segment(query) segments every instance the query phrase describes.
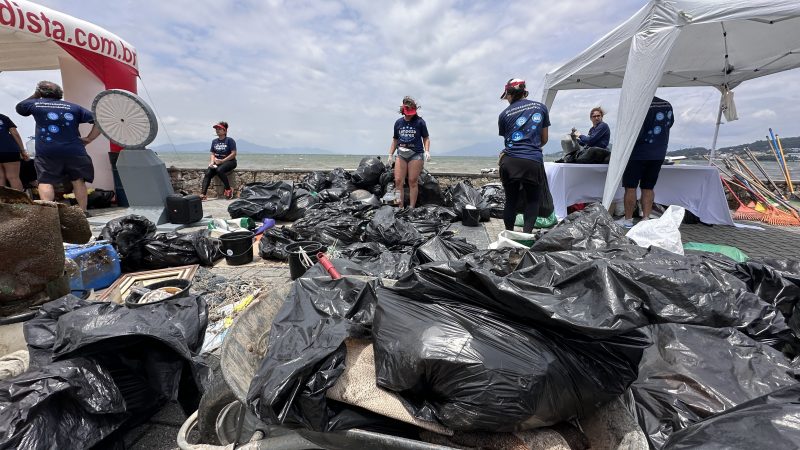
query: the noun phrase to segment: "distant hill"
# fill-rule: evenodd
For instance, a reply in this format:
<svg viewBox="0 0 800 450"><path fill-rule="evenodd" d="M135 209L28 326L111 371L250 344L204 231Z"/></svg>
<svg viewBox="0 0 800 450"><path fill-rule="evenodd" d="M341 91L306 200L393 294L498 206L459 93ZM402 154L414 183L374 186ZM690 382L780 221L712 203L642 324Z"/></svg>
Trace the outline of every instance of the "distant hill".
<svg viewBox="0 0 800 450"><path fill-rule="evenodd" d="M245 154L251 153L270 154L333 154L334 152L327 150L316 148L305 148L301 147L285 148L279 148L269 147L257 144L244 140L237 139L237 152ZM175 151L179 152L198 153L209 152L211 140L207 142L196 142L172 145L170 144L164 144L156 146L150 149L156 152L171 152Z"/></svg>
<svg viewBox="0 0 800 450"><path fill-rule="evenodd" d="M752 143L720 148L716 150L719 153L744 153L744 149L747 148L756 153L764 152L771 153L771 149L767 140L759 140ZM710 149L703 147L692 147L669 152L669 156L685 156L688 158L702 158L710 153ZM791 148L800 148L800 137L780 137L781 145L785 151Z"/></svg>

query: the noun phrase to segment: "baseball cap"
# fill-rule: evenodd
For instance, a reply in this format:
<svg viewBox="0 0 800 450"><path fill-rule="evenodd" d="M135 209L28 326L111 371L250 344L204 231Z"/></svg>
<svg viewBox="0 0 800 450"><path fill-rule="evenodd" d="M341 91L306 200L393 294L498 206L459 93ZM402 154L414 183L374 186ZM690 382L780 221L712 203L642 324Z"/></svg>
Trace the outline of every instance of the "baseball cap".
<svg viewBox="0 0 800 450"><path fill-rule="evenodd" d="M403 114L408 115L412 115L416 114L417 110L416 108L407 105L403 105L402 108Z"/></svg>
<svg viewBox="0 0 800 450"><path fill-rule="evenodd" d="M221 122L218 123L213 125L213 128L218 129L216 128L220 128L226 130L228 129L228 125Z"/></svg>
<svg viewBox="0 0 800 450"><path fill-rule="evenodd" d="M505 86L503 93L501 94L500 99L504 99L510 91L525 90L526 88L525 81L521 79L511 78L513 79L509 79Z"/></svg>

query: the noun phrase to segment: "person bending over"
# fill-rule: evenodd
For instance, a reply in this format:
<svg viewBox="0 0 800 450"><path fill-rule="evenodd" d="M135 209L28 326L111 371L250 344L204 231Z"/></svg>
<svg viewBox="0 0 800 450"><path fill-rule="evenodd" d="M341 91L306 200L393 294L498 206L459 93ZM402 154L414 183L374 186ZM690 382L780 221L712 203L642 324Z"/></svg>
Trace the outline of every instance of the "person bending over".
<svg viewBox="0 0 800 450"><path fill-rule="evenodd" d="M224 186L224 196L229 199L233 197L233 195L227 175L237 167L237 162L236 157L237 153L235 140L227 136L229 126L227 122L221 121L213 126L218 137L212 141L210 151L210 161L202 183L201 199L207 200L207 192L211 181L214 176L218 176Z"/></svg>
<svg viewBox="0 0 800 450"><path fill-rule="evenodd" d="M523 232L531 233L538 215L541 190L546 187L546 177L543 161L542 147L547 143L550 123L547 109L544 104L526 99L528 94L524 79L510 79L506 84L501 99L508 101L509 105L498 117L499 135L504 137L505 145L500 157L499 165L501 181L505 190L506 198L503 218L506 230L513 230L516 217L516 209L520 196L524 196L524 204L523 215L524 219Z"/></svg>
<svg viewBox="0 0 800 450"><path fill-rule="evenodd" d="M36 124L35 143L36 156L34 161L37 173L39 195L42 200L53 201L55 197L54 184L67 180L71 182L74 194L80 208L87 212L87 191L86 182L91 183L94 178L94 169L92 161L85 147L100 135L100 130L94 123L94 118L92 113L79 105L62 100L64 92L59 85L48 81L42 81L37 84L36 90L32 96L16 105L16 112L22 116L33 116ZM92 123L93 126L88 136L81 138L79 128L80 123Z"/></svg>
<svg viewBox="0 0 800 450"><path fill-rule="evenodd" d="M22 142L21 138L13 121L7 116L0 114L0 186L5 187L7 182L12 189L23 191L23 186L20 176L20 161L30 159Z"/></svg>
<svg viewBox="0 0 800 450"><path fill-rule="evenodd" d="M673 108L668 101L655 97L652 101L622 177L622 184L625 189L624 198L624 205L625 217L616 221L619 225L630 229L633 225L633 215L637 199L637 187L641 189L641 204L643 220L647 220L651 212L654 200L654 189L668 148L669 132L674 122Z"/></svg>
<svg viewBox="0 0 800 450"><path fill-rule="evenodd" d="M416 113L419 107L413 98L406 96L403 100L399 112L404 116L395 122L393 136L389 151L389 157L391 161L396 152L397 157L394 167L394 176L397 204L402 207L404 203L403 195L406 176L408 176L409 190L409 206L414 209L419 194L418 179L425 162L430 160L430 141L426 122Z"/></svg>

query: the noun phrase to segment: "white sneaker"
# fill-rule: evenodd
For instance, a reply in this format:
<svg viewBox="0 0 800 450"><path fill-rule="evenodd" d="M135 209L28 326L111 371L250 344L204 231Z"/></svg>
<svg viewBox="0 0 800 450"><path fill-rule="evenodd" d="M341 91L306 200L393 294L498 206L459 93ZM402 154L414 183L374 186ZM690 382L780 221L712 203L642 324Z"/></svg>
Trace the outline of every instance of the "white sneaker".
<svg viewBox="0 0 800 450"><path fill-rule="evenodd" d="M628 229L632 228L634 224L632 219L628 219L622 218L615 221L616 224L624 228Z"/></svg>

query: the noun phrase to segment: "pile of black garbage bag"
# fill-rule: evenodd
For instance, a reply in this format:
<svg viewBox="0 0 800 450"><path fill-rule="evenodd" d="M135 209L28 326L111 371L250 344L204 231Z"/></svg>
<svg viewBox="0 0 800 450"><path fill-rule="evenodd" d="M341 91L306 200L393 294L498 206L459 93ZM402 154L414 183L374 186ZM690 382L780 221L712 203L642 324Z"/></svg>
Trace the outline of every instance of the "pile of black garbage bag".
<svg viewBox="0 0 800 450"><path fill-rule="evenodd" d="M113 245L120 257L122 272L132 272L142 270L152 270L186 265L199 264L205 266L213 266L214 262L222 258L219 239L211 237L209 230L201 230L190 233L162 233L156 234L156 226L148 219L139 215L129 215L109 221L101 231L98 239L106 240Z"/></svg>
<svg viewBox="0 0 800 450"><path fill-rule="evenodd" d="M0 448L88 448L98 445L112 447L125 431L146 421L169 401L177 400L187 415L197 409L199 399L208 381L208 368L197 355L203 343L208 318L206 302L202 297L188 295L132 308L108 302L92 302L69 295L43 305L35 317L24 324L24 332L30 356L30 368L20 375L0 382Z"/></svg>
<svg viewBox="0 0 800 450"><path fill-rule="evenodd" d="M331 280L316 266L295 283L272 327L268 352L249 390L248 405L268 424L285 420L324 431L376 425L362 412L325 399L324 393L341 374L347 337L369 338L374 342L377 385L399 394L414 417L437 422L456 431L510 431L545 426L585 416L604 403L623 395L653 448L687 448L709 436L718 437L737 427L745 442L774 443L784 449L800 445L800 432L785 432L784 419L798 420L797 376L798 335L796 310L800 262L767 260L738 263L722 255L690 251L683 257L658 248L639 248L599 205L590 205L547 232L524 254L498 249L450 258L451 245L424 259L417 246L416 263L393 285L350 278ZM334 264L346 274L370 274L361 263L384 252L386 244L360 243ZM390 244L402 246L397 229L374 226L373 236L391 236ZM750 422L747 411L764 414ZM504 268L512 259L518 262L515 268ZM372 216L387 220L385 210Z"/></svg>

